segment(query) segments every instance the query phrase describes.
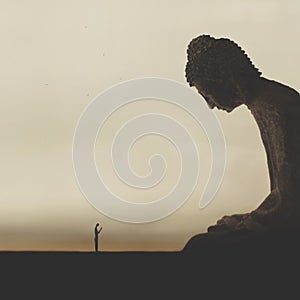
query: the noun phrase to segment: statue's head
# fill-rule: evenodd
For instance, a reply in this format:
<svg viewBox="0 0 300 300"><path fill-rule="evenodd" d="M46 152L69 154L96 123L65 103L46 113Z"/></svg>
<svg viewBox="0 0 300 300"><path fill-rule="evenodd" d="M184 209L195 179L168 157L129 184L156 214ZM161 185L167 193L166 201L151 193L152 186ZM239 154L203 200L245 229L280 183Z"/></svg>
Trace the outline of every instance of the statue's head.
<svg viewBox="0 0 300 300"><path fill-rule="evenodd" d="M194 86L205 99L211 108L215 107L225 110L229 112L241 104L246 104L261 74L261 73L252 63L249 58L241 48L231 40L222 38L216 39L208 35L201 35L190 42L187 49L188 61L186 65L186 78L190 86Z"/></svg>

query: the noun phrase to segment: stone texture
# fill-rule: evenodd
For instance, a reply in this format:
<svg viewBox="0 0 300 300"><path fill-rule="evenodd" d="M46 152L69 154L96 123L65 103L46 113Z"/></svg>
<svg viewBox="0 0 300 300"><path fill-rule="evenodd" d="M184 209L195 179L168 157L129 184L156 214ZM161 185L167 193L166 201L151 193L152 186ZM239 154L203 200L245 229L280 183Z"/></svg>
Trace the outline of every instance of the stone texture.
<svg viewBox="0 0 300 300"><path fill-rule="evenodd" d="M196 87L199 93L204 97L211 108L216 107L230 112L237 107L243 104L247 106L256 120L266 152L270 182L270 193L257 208L246 214L239 214L231 216L225 216L214 225L208 228L208 232L229 232L244 230L260 232L280 229L300 228L300 108L300 97L298 92L290 87L275 81L264 78L245 53L236 43L227 39L216 39L207 35L202 35L192 40L188 47L188 61L186 67L186 78L190 85Z"/></svg>

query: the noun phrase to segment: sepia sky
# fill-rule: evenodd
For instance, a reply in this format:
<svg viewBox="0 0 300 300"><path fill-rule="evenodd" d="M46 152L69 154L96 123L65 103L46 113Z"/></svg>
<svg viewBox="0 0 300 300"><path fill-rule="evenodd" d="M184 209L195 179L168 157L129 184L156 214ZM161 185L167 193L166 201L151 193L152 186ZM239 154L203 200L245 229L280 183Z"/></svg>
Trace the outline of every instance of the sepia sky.
<svg viewBox="0 0 300 300"><path fill-rule="evenodd" d="M0 84L1 106L0 130L1 134L0 161L0 250L73 250L88 251L93 250L93 227L98 221L103 228L100 237L100 249L108 251L125 250L180 250L192 235L206 231L207 227L224 215L249 211L257 207L268 193L269 187L265 153L260 138L257 126L250 112L243 106L229 114L214 110L222 125L227 145L227 165L223 182L213 202L203 209L198 209L198 202L208 176L210 162L209 147L203 131L186 112L173 105L151 99L139 104L131 104L115 112L103 128L97 140L96 151L97 165L107 170L105 179L108 186L114 188L116 193L130 201L152 201L172 188L179 170L178 155L175 148L163 138L151 135L139 140L133 148L130 156L133 170L142 175L148 172L147 158L151 153L160 152L165 156L169 168L161 185L147 191L131 190L120 182L113 172L108 156L114 132L127 120L142 113L155 112L168 114L189 129L199 150L201 162L201 175L196 189L183 207L165 219L147 224L128 224L106 217L95 209L85 198L78 187L72 164L72 144L75 127L84 108L100 93L114 84L139 77L166 77L186 84L184 73L187 45L191 39L201 34L209 34L215 37L227 37L238 43L246 52L265 77L284 83L300 91L299 63L300 43L299 1L270 1L235 1L123 0L116 1L26 0L0 0L1 5L0 18Z"/></svg>

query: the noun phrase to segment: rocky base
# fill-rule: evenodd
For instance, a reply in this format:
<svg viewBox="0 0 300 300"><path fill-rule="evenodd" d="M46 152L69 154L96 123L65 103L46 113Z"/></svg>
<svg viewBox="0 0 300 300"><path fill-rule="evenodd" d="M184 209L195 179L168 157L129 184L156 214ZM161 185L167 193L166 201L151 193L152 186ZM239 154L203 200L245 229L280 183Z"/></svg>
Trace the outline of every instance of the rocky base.
<svg viewBox="0 0 300 300"><path fill-rule="evenodd" d="M300 251L300 228L295 227L293 228L284 228L261 231L249 230L245 229L230 231L210 231L210 232L197 235L190 239L182 251L187 254L193 254L197 255L206 254L210 256L214 254L222 254L222 252L234 253L235 256L243 253L252 254L257 258L263 254L274 257L279 255L292 255L292 253L298 256L298 251Z"/></svg>

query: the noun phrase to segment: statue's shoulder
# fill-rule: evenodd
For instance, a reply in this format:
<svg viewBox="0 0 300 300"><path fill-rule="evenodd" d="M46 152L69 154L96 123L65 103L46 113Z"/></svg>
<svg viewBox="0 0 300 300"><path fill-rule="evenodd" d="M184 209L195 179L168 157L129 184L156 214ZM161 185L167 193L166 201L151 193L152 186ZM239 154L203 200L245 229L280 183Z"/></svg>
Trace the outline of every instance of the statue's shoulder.
<svg viewBox="0 0 300 300"><path fill-rule="evenodd" d="M261 91L261 95L259 95L267 101L276 102L278 102L277 101L283 105L288 103L291 104L295 105L300 105L300 96L298 92L293 88L289 86L282 83L276 81L263 78L262 77L263 83L263 87Z"/></svg>
<svg viewBox="0 0 300 300"><path fill-rule="evenodd" d="M271 80L263 78L264 82L265 90L270 93L282 93L286 95L294 96L299 97L299 93L293 88L289 86L274 80Z"/></svg>

